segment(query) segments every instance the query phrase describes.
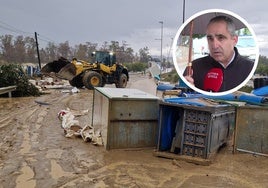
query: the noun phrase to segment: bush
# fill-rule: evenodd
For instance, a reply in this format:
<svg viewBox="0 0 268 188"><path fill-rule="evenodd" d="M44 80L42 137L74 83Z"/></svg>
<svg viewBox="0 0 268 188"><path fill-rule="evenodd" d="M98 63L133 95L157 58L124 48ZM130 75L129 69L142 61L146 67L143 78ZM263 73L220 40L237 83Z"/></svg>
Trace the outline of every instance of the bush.
<svg viewBox="0 0 268 188"><path fill-rule="evenodd" d="M0 66L0 87L4 87L16 85L17 87L17 89L16 90L12 92L12 96L16 97L33 96L39 96L40 94L39 90L34 85L30 83L28 77L24 72L21 66L20 65L12 64L8 64Z"/></svg>
<svg viewBox="0 0 268 188"><path fill-rule="evenodd" d="M161 80L164 81L172 83L178 83L179 77L179 76L175 69L174 68L171 72L167 73L161 74Z"/></svg>
<svg viewBox="0 0 268 188"><path fill-rule="evenodd" d="M246 86L246 85L239 89L239 91L240 91L248 93L251 93L254 88L250 86Z"/></svg>
<svg viewBox="0 0 268 188"><path fill-rule="evenodd" d="M147 70L145 69L149 67L148 66L146 63L142 63L139 62L135 63L124 63L124 64L128 69L129 72L133 71L134 72L141 72Z"/></svg>

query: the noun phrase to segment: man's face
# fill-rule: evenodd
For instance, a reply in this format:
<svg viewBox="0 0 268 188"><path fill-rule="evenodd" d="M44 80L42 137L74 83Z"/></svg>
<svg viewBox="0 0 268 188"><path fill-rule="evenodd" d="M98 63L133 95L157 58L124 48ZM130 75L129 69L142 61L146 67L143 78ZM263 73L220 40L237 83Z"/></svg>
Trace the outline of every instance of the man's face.
<svg viewBox="0 0 268 188"><path fill-rule="evenodd" d="M234 52L234 47L238 41L238 37L236 36L232 36L227 29L227 24L223 21L221 22L217 22L209 24L206 31L208 44L210 52L210 56L212 56L215 60L220 62L224 64L228 64L232 57Z"/></svg>

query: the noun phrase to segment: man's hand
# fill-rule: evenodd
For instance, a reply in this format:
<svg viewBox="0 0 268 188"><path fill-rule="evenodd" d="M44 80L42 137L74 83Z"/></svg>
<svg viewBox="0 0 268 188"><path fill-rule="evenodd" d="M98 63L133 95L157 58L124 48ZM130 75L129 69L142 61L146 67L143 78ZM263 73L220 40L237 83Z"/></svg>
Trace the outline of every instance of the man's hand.
<svg viewBox="0 0 268 188"><path fill-rule="evenodd" d="M192 76L184 76L186 80L194 86L194 78L193 80Z"/></svg>
<svg viewBox="0 0 268 188"><path fill-rule="evenodd" d="M190 62L189 64L186 68L187 74L188 75L184 76L186 80L194 86L194 80L192 76L193 74L192 64Z"/></svg>

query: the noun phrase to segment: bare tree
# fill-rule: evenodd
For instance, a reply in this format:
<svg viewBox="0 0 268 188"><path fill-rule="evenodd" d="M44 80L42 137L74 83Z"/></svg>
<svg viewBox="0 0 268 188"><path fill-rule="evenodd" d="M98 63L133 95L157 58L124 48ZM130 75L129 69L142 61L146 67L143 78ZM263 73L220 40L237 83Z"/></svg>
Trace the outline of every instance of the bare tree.
<svg viewBox="0 0 268 188"><path fill-rule="evenodd" d="M10 63L14 61L14 54L13 56L14 47L12 41L13 43L13 36L11 35L3 35L5 36L1 36L1 48L2 60L7 62Z"/></svg>
<svg viewBox="0 0 268 188"><path fill-rule="evenodd" d="M69 42L67 41L63 43L61 43L59 44L58 51L58 56L60 56L64 57L68 59L72 58L71 55L71 49L69 45Z"/></svg>
<svg viewBox="0 0 268 188"><path fill-rule="evenodd" d="M35 62L36 60L36 44L34 38L30 37L27 37L23 40L25 40L26 56L26 57L25 61L28 62Z"/></svg>
<svg viewBox="0 0 268 188"><path fill-rule="evenodd" d="M49 41L48 45L45 50L45 55L47 56L48 60L48 61L52 61L58 58L57 55L57 47L54 43L50 42Z"/></svg>
<svg viewBox="0 0 268 188"><path fill-rule="evenodd" d="M15 41L14 42L14 52L13 50L14 58L15 62L20 63L24 63L25 61L26 52L25 43L24 39L22 35L18 36L17 36Z"/></svg>

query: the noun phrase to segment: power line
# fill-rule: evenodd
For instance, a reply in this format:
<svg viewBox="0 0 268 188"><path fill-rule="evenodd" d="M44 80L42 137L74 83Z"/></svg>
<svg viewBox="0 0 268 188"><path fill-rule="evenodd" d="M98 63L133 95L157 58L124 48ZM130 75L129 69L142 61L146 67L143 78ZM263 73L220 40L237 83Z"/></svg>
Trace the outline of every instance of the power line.
<svg viewBox="0 0 268 188"><path fill-rule="evenodd" d="M55 41L43 35L39 34L38 35L38 39L45 42L50 42L57 43Z"/></svg>
<svg viewBox="0 0 268 188"><path fill-rule="evenodd" d="M43 35L39 34L38 33L39 39L41 37L45 39L46 40L53 42L53 40Z"/></svg>
<svg viewBox="0 0 268 188"><path fill-rule="evenodd" d="M1 28L8 31L18 34L34 37L34 33L32 32L24 31L17 28L2 21L0 21L0 28ZM40 40L46 42L51 42L56 43L55 41L43 35L38 34L39 41Z"/></svg>
<svg viewBox="0 0 268 188"><path fill-rule="evenodd" d="M19 29L4 22L0 21L0 25L1 23L0 27L4 29L15 33L27 35L33 35L33 33L25 31Z"/></svg>

